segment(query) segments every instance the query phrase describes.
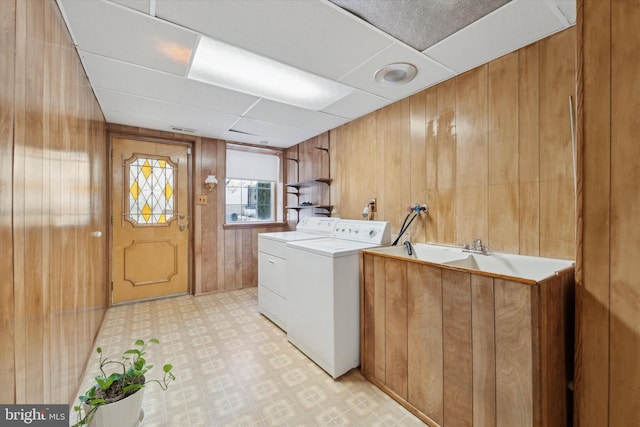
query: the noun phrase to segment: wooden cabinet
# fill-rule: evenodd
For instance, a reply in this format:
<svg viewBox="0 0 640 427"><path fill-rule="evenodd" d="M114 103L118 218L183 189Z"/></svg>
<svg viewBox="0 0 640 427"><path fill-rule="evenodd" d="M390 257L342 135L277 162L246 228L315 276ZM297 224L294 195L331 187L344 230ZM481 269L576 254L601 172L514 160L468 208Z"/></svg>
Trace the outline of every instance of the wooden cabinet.
<svg viewBox="0 0 640 427"><path fill-rule="evenodd" d="M395 258L362 254L361 329L361 368L364 376L431 426L567 426L567 414L571 409L567 386L572 377L573 309L573 268L539 283L521 282L418 262L410 262Z"/></svg>

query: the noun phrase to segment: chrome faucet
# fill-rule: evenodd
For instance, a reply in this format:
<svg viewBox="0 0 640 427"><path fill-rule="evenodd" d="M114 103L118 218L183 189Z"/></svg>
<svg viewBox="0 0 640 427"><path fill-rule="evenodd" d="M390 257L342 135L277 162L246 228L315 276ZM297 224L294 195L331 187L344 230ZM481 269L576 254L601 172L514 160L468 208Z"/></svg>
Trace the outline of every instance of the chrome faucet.
<svg viewBox="0 0 640 427"><path fill-rule="evenodd" d="M471 246L468 244L463 244L462 247L463 252L468 252L486 255L488 255L489 251L489 247L484 245L483 246L482 239L478 238L473 240Z"/></svg>
<svg viewBox="0 0 640 427"><path fill-rule="evenodd" d="M409 256L412 256L413 254L413 248L410 242L408 240L404 242L405 247L407 248L407 252Z"/></svg>

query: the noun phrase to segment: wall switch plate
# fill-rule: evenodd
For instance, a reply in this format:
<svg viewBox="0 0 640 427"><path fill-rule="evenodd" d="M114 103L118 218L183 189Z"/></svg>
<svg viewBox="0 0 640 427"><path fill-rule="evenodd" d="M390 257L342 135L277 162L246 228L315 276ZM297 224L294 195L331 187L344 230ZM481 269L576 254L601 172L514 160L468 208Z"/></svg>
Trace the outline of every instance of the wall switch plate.
<svg viewBox="0 0 640 427"><path fill-rule="evenodd" d="M198 195L197 198L196 204L199 205L207 205L207 196L205 195Z"/></svg>

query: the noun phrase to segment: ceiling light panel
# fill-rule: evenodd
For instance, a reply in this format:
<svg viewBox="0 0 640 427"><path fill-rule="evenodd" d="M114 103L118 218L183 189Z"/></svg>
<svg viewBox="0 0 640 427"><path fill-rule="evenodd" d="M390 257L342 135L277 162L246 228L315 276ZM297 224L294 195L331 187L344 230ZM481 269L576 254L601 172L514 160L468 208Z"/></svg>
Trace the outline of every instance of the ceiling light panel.
<svg viewBox="0 0 640 427"><path fill-rule="evenodd" d="M329 79L312 74L287 65L207 37L200 37L188 75L189 78L211 84L312 110L319 110L348 94L352 88Z"/></svg>
<svg viewBox="0 0 640 427"><path fill-rule="evenodd" d="M184 2L179 0L157 0L156 16L200 32L214 38L325 77L337 79L393 42L392 38L358 19L349 13L326 1L310 0L301 1L281 0L222 0L189 2L193 7L185 7Z"/></svg>
<svg viewBox="0 0 640 427"><path fill-rule="evenodd" d="M262 99L247 112L244 117L292 127L296 127L314 130L320 132L332 129L341 125L348 121L348 119L325 113L312 111L284 104Z"/></svg>
<svg viewBox="0 0 640 427"><path fill-rule="evenodd" d="M185 76L197 37L195 33L156 19L132 9L108 2L84 0L61 0L64 7L64 12L71 26L75 44L84 51L181 76Z"/></svg>
<svg viewBox="0 0 640 427"><path fill-rule="evenodd" d="M354 70L339 80L360 89L394 101L401 99L409 95L453 76L454 73L417 51L401 43L397 42L370 59ZM375 74L380 68L393 63L406 63L413 64L418 70L416 77L411 81L403 85L396 86L379 84L374 79Z"/></svg>
<svg viewBox="0 0 640 427"><path fill-rule="evenodd" d="M459 73L466 71L513 51L564 28L544 1L514 0L506 5L423 52L427 55Z"/></svg>
<svg viewBox="0 0 640 427"><path fill-rule="evenodd" d="M82 52L83 62L94 88L100 88L188 106L240 116L248 109L257 102L259 98L169 74L91 54Z"/></svg>

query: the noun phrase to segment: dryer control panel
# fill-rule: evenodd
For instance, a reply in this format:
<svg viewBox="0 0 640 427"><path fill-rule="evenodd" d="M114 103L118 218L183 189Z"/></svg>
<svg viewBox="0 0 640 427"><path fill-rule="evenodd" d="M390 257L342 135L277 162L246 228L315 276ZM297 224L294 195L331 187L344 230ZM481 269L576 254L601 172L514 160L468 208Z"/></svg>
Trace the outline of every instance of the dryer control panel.
<svg viewBox="0 0 640 427"><path fill-rule="evenodd" d="M342 219L337 221L331 234L330 237L339 239L363 242L379 245L389 245L391 242L390 222L384 221L346 220Z"/></svg>

